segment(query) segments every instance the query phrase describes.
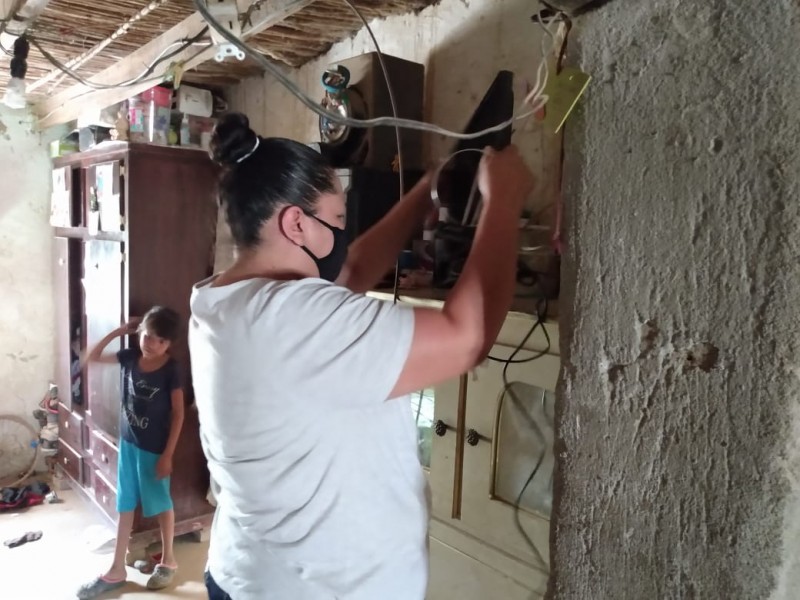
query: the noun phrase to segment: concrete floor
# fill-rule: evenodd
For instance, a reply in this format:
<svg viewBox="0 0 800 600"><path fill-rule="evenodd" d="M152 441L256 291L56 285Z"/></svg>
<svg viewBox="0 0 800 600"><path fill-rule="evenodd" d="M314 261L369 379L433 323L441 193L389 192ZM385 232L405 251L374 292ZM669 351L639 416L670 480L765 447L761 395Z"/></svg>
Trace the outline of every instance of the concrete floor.
<svg viewBox="0 0 800 600"><path fill-rule="evenodd" d="M76 589L107 569L112 558L114 530L103 517L78 494L70 490L57 492L64 503L34 507L18 513L3 513L0 517L0 542L18 536L28 531L43 531L41 540L12 549L0 545L0 597L4 600L74 600ZM155 599L206 600L203 574L207 553L207 543L176 540L175 552L179 565L176 581L170 588L157 593L147 591L145 587L148 576L128 567L128 584L123 588L102 596L100 600L118 598L126 600Z"/></svg>

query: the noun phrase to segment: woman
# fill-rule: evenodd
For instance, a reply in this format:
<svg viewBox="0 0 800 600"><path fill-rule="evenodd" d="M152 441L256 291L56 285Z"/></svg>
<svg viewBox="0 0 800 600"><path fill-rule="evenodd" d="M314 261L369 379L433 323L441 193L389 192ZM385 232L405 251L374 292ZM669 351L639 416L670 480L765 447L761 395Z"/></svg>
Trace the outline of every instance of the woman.
<svg viewBox="0 0 800 600"><path fill-rule="evenodd" d="M387 216L348 248L344 231L345 196L334 172L317 152L295 141L257 137L242 114L230 114L219 122L212 141L212 157L224 167L219 192L239 254L229 270L197 285L191 300L190 350L203 445L217 490L218 508L213 527L206 579L211 599L260 600L421 600L427 584L427 509L425 480L417 456L416 431L406 394L462 374L483 360L494 341L512 301L517 257L519 216L533 179L514 148L486 155L478 173L484 207L470 256L442 311L396 305L363 296L389 270L406 242L432 208L428 178L424 178Z"/></svg>

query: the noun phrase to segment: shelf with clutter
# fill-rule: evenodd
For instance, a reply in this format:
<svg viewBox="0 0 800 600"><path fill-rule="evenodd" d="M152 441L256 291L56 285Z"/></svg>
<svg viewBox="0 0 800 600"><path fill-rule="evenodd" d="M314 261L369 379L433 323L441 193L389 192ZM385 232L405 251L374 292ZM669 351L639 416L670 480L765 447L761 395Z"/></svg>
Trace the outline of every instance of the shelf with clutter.
<svg viewBox="0 0 800 600"><path fill-rule="evenodd" d="M75 122L75 128L65 135L51 143L51 157L56 158L125 142L208 151L212 132L218 115L227 110L227 104L220 92L196 86L183 85L176 87L169 84L161 84L104 109L85 114Z"/></svg>
<svg viewBox="0 0 800 600"><path fill-rule="evenodd" d="M532 225L523 220L520 225L521 241L517 272L517 284L510 312L535 317L546 313L546 320L556 320L558 313L558 298L560 275L560 260L552 244L550 226ZM435 236L428 231L423 234L424 239L414 243L413 248L404 252L398 262L397 300L414 305L441 308L457 278L458 272L457 266L464 262L452 264L446 248L441 241L438 256ZM392 277L369 293L374 297L389 300L396 299Z"/></svg>
<svg viewBox="0 0 800 600"><path fill-rule="evenodd" d="M431 173L431 210L422 228L398 258L397 273L391 273L371 292L374 297L440 306L457 280L471 250L473 238L483 207L477 184L477 175L484 147L500 149L511 143L511 125L497 129L496 124L514 120L514 73L500 70L463 131L473 138L458 140L447 157ZM365 129L349 128L322 118L319 122L320 142L314 145L334 165L347 196L347 232L351 242L379 221L394 205L402 193L407 193L423 175L423 137L420 131L403 131L400 146L390 128ZM401 82L404 93L402 102L393 108L374 52L331 65L322 75L323 105L361 119L396 113L399 118L422 120L423 65L388 56L384 56L390 79ZM560 278L560 243L555 233L558 229L557 191L543 184L537 191L540 200L520 216L520 242L516 279L517 287L512 311L525 315L547 318L554 318Z"/></svg>

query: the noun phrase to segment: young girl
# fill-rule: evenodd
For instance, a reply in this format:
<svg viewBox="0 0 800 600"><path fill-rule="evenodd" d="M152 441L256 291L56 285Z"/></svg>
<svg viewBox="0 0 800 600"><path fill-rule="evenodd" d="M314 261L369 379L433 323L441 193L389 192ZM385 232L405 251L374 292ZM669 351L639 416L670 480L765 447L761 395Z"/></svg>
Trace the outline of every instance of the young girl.
<svg viewBox="0 0 800 600"><path fill-rule="evenodd" d="M124 585L126 580L125 558L134 519L134 511L140 503L144 517L158 516L163 546L161 563L157 565L147 585L150 590L162 589L171 583L177 567L173 551L173 542L175 518L170 493L170 477L173 457L184 418L184 400L176 363L169 353L170 346L176 340L179 328L179 318L176 312L167 308L156 306L146 313L140 324L131 322L111 332L90 351L84 361L120 364L123 376L121 400L117 492L118 529L114 559L109 571L80 588L77 595L80 600L87 600ZM139 349L123 349L116 354L103 352L114 338L134 333L139 334Z"/></svg>

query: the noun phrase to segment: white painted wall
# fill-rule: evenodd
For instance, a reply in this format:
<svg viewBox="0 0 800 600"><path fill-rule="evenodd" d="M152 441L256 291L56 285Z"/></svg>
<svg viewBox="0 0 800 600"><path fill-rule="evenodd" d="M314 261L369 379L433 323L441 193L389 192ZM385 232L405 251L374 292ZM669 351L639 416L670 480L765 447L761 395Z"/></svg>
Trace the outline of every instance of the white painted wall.
<svg viewBox="0 0 800 600"><path fill-rule="evenodd" d="M49 222L51 175L46 140L34 130L34 121L25 111L13 111L0 105L0 225L0 359L0 412L29 417L46 391L54 371L54 343L55 303L51 267L51 246L52 232Z"/></svg>
<svg viewBox="0 0 800 600"><path fill-rule="evenodd" d="M512 70L516 75L518 103L524 97L528 84L532 85L541 56L541 29L530 20L538 5L528 0L444 0L416 14L393 17L370 23L384 53L424 64L426 69L425 119L458 132L462 130L499 70ZM231 109L247 113L255 130L264 136L283 136L306 142L319 141L318 118L270 76L252 78L237 86L231 92ZM540 125L529 122L521 125L513 139L536 172L539 183L530 200L530 206L536 210L551 207L558 189L556 176L560 157L560 137L544 131ZM287 72L312 98L323 99L319 79L326 66L337 61L372 51L373 45L365 29L352 38L334 45L327 54L299 69ZM446 156L454 141L427 135L425 161L437 160ZM548 223L553 211L545 210L540 219Z"/></svg>

